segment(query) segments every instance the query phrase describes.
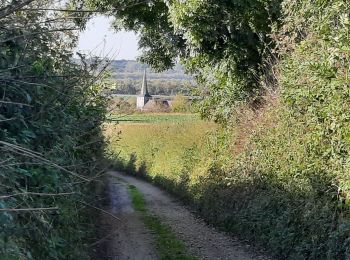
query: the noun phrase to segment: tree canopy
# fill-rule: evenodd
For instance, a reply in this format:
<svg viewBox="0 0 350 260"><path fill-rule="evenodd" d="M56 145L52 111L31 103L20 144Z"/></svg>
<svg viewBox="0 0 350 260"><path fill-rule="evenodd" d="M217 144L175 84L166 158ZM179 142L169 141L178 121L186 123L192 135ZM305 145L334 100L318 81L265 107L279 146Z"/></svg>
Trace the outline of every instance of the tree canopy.
<svg viewBox="0 0 350 260"><path fill-rule="evenodd" d="M93 0L88 3L96 8L100 8L115 17L114 27L118 30L123 28L137 32L140 37L139 45L143 51L140 60L159 70L164 70L173 66L178 58L184 64L187 71L195 76L200 85L205 87L200 90L205 98L201 103L202 114L219 121L225 121L229 116L232 106L238 102L243 101L254 94L259 87L259 82L264 71L263 60L270 55L269 49L273 46L270 36L273 26L277 26L280 13L280 0L219 1L209 0L168 1L164 0L141 1L121 0L111 1L107 0L103 2Z"/></svg>

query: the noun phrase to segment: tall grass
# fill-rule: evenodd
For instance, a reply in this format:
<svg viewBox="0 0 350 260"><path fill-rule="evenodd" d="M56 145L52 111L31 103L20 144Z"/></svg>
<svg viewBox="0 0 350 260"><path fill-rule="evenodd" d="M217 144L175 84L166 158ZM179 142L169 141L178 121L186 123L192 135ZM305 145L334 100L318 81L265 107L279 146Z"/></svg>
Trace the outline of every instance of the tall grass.
<svg viewBox="0 0 350 260"><path fill-rule="evenodd" d="M198 159L205 157L205 151L207 135L214 132L217 127L215 124L200 121L196 121L191 123L180 122L176 123L148 124L140 124L108 125L106 128L106 134L111 140L109 148L109 153L113 156L117 156L117 160L122 162L124 167L131 173L138 172L144 175L147 171L147 175L153 178L158 178L163 177L170 180L175 185L179 185L183 182L184 162L190 158L193 159L195 154ZM186 167L192 167L195 161L190 161ZM121 132L120 137L113 134L117 132Z"/></svg>

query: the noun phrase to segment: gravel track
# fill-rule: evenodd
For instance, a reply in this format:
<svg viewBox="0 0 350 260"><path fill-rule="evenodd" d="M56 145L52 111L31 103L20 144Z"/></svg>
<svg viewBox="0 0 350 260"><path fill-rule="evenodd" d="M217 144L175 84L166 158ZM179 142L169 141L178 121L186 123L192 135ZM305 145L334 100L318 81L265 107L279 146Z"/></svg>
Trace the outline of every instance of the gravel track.
<svg viewBox="0 0 350 260"><path fill-rule="evenodd" d="M115 217L102 213L99 225L102 238L101 240L97 241L93 251L92 258L94 260L151 260L158 259L156 251L154 247L154 241L153 236L143 223L141 215L133 209L131 200L129 196L128 185L113 177L109 177L106 189L107 201L107 205L103 208Z"/></svg>
<svg viewBox="0 0 350 260"><path fill-rule="evenodd" d="M159 217L162 222L169 226L172 230L186 245L190 253L199 258L199 259L212 260L220 259L225 260L264 260L271 259L253 249L247 244L243 243L232 237L209 226L176 199L172 197L164 191L147 182L119 172L110 172L110 181L108 191L110 198L110 212L121 218L121 222L116 225L123 225L117 231L116 235L110 241L111 253L116 255L106 259L133 259L137 260L150 259L157 259L153 244L153 238L142 222L141 218L132 208L130 199L127 190L127 184L134 185L143 195L149 212Z"/></svg>

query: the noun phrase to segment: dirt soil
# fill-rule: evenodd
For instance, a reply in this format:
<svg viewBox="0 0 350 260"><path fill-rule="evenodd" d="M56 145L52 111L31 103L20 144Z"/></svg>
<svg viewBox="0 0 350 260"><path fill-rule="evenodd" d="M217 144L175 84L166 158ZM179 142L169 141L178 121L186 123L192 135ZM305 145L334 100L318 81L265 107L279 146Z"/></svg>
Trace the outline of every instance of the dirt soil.
<svg viewBox="0 0 350 260"><path fill-rule="evenodd" d="M176 199L172 197L164 191L147 182L119 172L110 172L107 194L110 198L108 211L121 219L119 220L106 215L103 225L109 229L105 238L98 242L100 249L103 248L105 252L105 256L97 259L109 259L114 260L133 259L137 260L158 259L154 246L154 241L152 235L143 224L141 216L133 210L131 201L128 194L127 186L130 184L135 186L143 195L149 212L160 218L162 222L169 226L172 230L185 244L191 254L201 259L216 260L214 259L246 260L253 260L259 259L263 260L272 259L254 249L246 243L242 243L237 239L232 237L209 226Z"/></svg>
<svg viewBox="0 0 350 260"><path fill-rule="evenodd" d="M149 260L158 259L154 245L153 237L149 230L145 226L142 220L142 216L133 209L131 200L128 191L128 185L124 182L114 177L110 176L107 181L106 189L105 193L107 197L103 209L110 214L102 213L99 221L100 235L101 239L92 244L93 252L90 257L94 260Z"/></svg>

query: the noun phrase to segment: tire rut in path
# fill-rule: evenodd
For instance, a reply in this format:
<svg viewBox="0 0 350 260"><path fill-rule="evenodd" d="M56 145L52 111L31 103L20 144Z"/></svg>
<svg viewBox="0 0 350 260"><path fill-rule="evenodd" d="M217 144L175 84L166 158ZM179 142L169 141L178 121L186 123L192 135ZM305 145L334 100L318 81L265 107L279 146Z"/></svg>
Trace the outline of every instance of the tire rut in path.
<svg viewBox="0 0 350 260"><path fill-rule="evenodd" d="M128 185L113 177L109 177L106 190L108 201L107 211L119 219L113 218L107 215L103 214L101 222L101 228L105 229L100 233L103 233L105 237L93 259L106 260L151 260L158 259L154 244L153 236L143 223L142 216L133 209L128 190Z"/></svg>
<svg viewBox="0 0 350 260"><path fill-rule="evenodd" d="M185 243L190 253L201 259L216 260L216 259L225 260L265 260L272 259L263 254L255 252L250 246L239 241L239 240L220 232L209 226L202 220L197 217L177 200L170 196L164 191L147 182L119 172L110 172L110 175L136 187L143 195L149 212L159 217L162 222L169 226L174 233ZM145 258L129 258L132 259L147 259Z"/></svg>

